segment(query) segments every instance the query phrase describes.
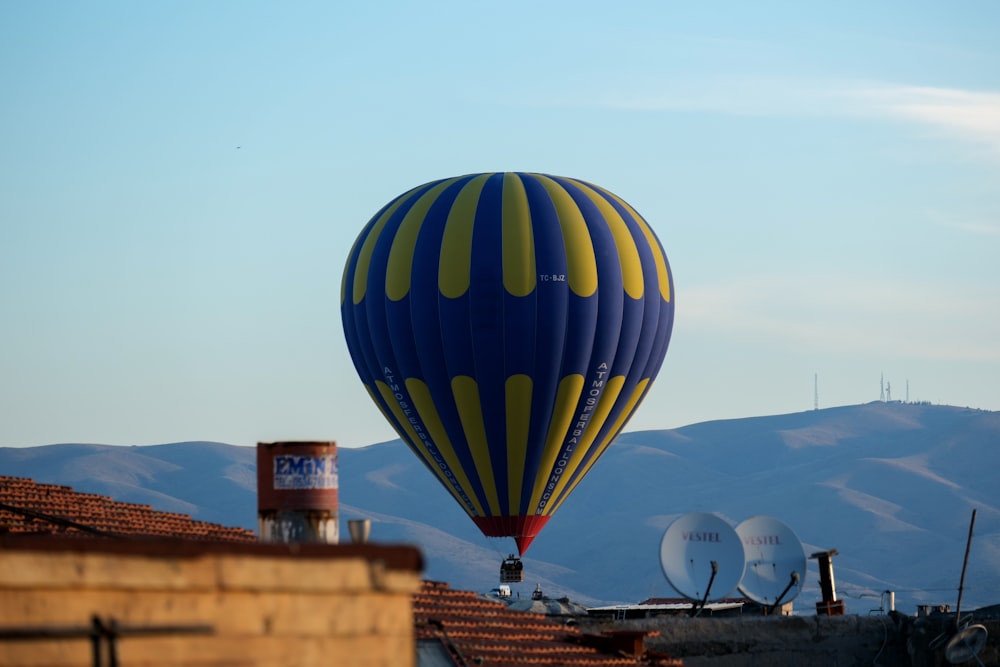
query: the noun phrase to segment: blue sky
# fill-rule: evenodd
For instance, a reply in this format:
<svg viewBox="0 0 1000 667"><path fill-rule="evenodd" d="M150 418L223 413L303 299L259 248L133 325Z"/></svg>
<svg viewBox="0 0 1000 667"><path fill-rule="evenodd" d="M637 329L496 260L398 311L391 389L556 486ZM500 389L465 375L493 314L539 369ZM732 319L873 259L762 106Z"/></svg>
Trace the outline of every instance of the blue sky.
<svg viewBox="0 0 1000 667"><path fill-rule="evenodd" d="M701 421L810 410L817 376L820 408L877 400L883 373L895 399L909 399L1000 410L1000 3L990 2L467 3L266 3L220 2L0 3L0 447L75 442L146 444L202 439L247 445L268 440L321 439L356 447L395 438L356 378L340 329L339 292L344 260L361 227L387 200L424 181L473 172L524 169L580 178L605 186L632 204L656 229L673 267L677 299L674 335L662 371L627 430L676 427Z"/></svg>

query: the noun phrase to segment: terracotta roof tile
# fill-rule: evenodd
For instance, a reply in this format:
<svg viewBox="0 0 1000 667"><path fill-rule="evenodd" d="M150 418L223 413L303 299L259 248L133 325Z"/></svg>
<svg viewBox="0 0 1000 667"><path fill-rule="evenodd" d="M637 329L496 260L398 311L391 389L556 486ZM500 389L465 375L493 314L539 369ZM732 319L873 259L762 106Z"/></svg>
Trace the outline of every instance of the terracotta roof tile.
<svg viewBox="0 0 1000 667"><path fill-rule="evenodd" d="M151 506L116 501L109 497L76 491L66 486L38 483L29 479L0 476L0 532L31 534L54 534L73 536L101 535L111 537L171 537L220 541L256 541L255 532L248 530L195 520L186 515L155 510Z"/></svg>
<svg viewBox="0 0 1000 667"><path fill-rule="evenodd" d="M644 633L633 633L623 639L613 635L585 635L577 628L550 619L540 614L510 610L504 603L486 599L473 592L453 590L446 583L425 581L420 591L413 596L414 616L418 640L440 640L452 654L457 663L500 667L519 665L553 665L606 667L629 665L682 665L680 661L662 655L645 653L640 640ZM630 644L633 649L623 651L622 647Z"/></svg>

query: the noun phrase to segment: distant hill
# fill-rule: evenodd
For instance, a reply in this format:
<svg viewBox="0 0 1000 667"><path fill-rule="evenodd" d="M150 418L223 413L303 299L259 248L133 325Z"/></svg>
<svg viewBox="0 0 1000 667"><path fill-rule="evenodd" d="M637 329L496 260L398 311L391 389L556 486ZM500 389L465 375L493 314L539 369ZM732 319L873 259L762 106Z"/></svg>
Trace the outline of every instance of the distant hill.
<svg viewBox="0 0 1000 667"><path fill-rule="evenodd" d="M834 562L837 590L849 613L865 614L879 606L882 591L895 591L897 610L913 614L916 604L955 604L971 511L978 510L963 599L964 610L1000 603L1000 413L945 406L878 402L792 414L701 423L673 430L629 432L619 438L536 539L525 559L526 580L514 590L526 597L539 582L550 597L565 596L586 604L609 604L676 595L660 572L657 549L664 530L675 517L691 511L715 512L735 524L756 514L774 515L795 530L808 552L838 549ZM0 473L60 484L223 524L256 529L255 449L202 441L139 447L65 444L23 448L0 448ZM485 539L429 471L398 440L339 452L342 535L350 518L371 518L374 541L417 543L428 561L425 576L467 589L486 590L495 585L500 559L514 549L513 540ZM812 559L804 591L796 602L797 610L811 612L819 594L815 563Z"/></svg>

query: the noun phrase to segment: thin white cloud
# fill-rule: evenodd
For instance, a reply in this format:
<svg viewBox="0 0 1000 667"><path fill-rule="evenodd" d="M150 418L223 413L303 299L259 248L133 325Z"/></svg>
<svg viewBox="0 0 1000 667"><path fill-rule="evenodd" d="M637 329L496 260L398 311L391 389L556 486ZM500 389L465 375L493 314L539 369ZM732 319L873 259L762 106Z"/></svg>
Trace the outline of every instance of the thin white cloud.
<svg viewBox="0 0 1000 667"><path fill-rule="evenodd" d="M678 304L678 319L682 314L686 327L699 332L737 337L764 337L773 342L847 354L868 354L890 358L919 358L932 360L1000 362L1000 314L985 305L994 303L992 294L952 290L943 285L908 282L887 282L877 277L866 279L838 276L768 276L712 285L688 286Z"/></svg>
<svg viewBox="0 0 1000 667"><path fill-rule="evenodd" d="M995 157L1000 157L1000 93L972 91L948 88L890 85L870 87L848 92L848 95L867 101L872 112L905 119L943 130L949 134L985 147Z"/></svg>
<svg viewBox="0 0 1000 667"><path fill-rule="evenodd" d="M953 227L974 234L988 236L1000 236L1000 225L994 224L959 221L952 224Z"/></svg>
<svg viewBox="0 0 1000 667"><path fill-rule="evenodd" d="M605 85L599 92L589 88L585 99L580 99L579 90L549 89L534 96L534 104L542 106L594 106L619 110L645 112L667 111L688 112L696 111L746 116L827 117L886 117L900 119L938 130L946 135L983 148L992 160L1000 157L1000 92L967 90L956 88L920 86L884 82L843 79L818 80L782 77L755 77L696 79L670 78L659 81L639 81L625 76L617 85Z"/></svg>
<svg viewBox="0 0 1000 667"><path fill-rule="evenodd" d="M960 231L969 234L987 237L1000 237L1000 215L994 216L995 220L964 218L957 218L954 214L935 211L928 212L929 220L939 226Z"/></svg>
<svg viewBox="0 0 1000 667"><path fill-rule="evenodd" d="M748 116L826 116L850 113L850 104L839 91L845 90L843 83L834 86L804 80L769 77L745 77L736 79L732 78L688 80L684 79L670 80L642 86L630 85L627 92L611 90L600 98L600 106L620 110L643 111L698 111Z"/></svg>

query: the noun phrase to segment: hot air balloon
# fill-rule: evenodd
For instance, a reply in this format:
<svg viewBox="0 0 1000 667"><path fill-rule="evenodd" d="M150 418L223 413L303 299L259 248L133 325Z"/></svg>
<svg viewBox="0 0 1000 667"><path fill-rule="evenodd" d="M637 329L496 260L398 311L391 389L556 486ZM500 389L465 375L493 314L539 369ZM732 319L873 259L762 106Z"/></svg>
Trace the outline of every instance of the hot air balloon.
<svg viewBox="0 0 1000 667"><path fill-rule="evenodd" d="M616 437L649 390L667 351L674 317L673 282L665 253L650 226L631 206L610 191L580 180L534 173L508 172L473 174L426 183L391 200L367 223L351 250L344 271L341 298L342 319L348 348L364 386L394 429L488 537L513 537L521 555Z"/></svg>

